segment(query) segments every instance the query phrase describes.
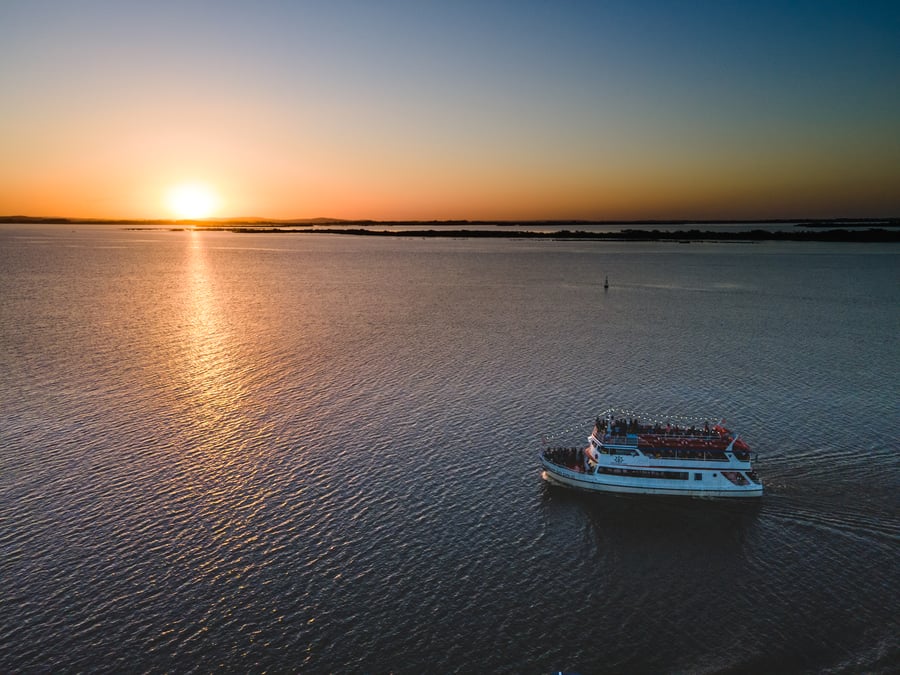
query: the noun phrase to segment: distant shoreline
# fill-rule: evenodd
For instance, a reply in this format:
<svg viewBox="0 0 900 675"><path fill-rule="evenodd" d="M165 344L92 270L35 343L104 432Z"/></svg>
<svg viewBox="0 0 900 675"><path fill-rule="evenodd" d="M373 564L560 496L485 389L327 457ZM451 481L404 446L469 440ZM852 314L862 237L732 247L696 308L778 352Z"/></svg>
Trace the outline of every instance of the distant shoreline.
<svg viewBox="0 0 900 675"><path fill-rule="evenodd" d="M463 229L472 226L523 227L606 226L682 226L686 227L710 225L793 225L797 227L824 228L900 228L900 217L811 219L793 218L765 219L649 219L628 220L614 219L608 220L570 219L504 220L384 220L319 218L297 219L272 219L255 217L190 219L129 219L88 218L12 215L0 217L0 224L98 224L121 225L157 225L211 227L237 226L249 228L262 227L316 227L320 226L368 228L373 227L433 227Z"/></svg>
<svg viewBox="0 0 900 675"><path fill-rule="evenodd" d="M360 228L258 228L239 227L235 228L209 228L239 233L290 233L419 238L485 238L560 240L654 241L668 241L680 243L731 241L802 241L880 243L900 243L900 230L889 230L874 228L859 230L773 231L757 229L737 232L721 232L693 230L670 231L625 229L618 232L589 232L581 230L564 230L549 232L537 232L525 230L412 230L391 231Z"/></svg>
<svg viewBox="0 0 900 675"><path fill-rule="evenodd" d="M115 220L16 216L0 216L0 224L95 225L127 226L133 230L161 227L242 233L324 234L354 236L425 238L492 238L549 240L664 241L680 243L713 242L807 241L817 242L900 243L900 218L807 220L800 221L795 219L686 221L682 220L600 221L545 220L535 221L349 221L323 218L303 220L211 219L204 220L128 219ZM797 229L770 230L758 227L739 231L714 231L691 227L674 230L660 230L655 226L742 225L794 225ZM618 231L588 231L577 227L625 225ZM539 231L528 229L537 227L562 228ZM467 229L473 226L495 229Z"/></svg>

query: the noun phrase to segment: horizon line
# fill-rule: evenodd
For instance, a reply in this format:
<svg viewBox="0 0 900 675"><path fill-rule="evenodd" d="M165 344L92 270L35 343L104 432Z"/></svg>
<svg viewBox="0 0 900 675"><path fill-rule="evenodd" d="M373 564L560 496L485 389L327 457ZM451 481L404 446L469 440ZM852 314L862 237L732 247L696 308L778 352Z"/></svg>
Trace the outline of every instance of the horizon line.
<svg viewBox="0 0 900 675"><path fill-rule="evenodd" d="M60 216L32 216L16 214L0 216L0 223L83 224L116 224L205 225L301 224L310 225L320 224L331 225L381 224L486 225L572 224L583 225L596 225L715 224L856 223L871 223L900 224L900 216L866 217L847 216L823 218L694 218L609 219L573 218L503 219L387 219L315 217L311 218L270 218L254 216L235 216L179 219L169 218L111 218Z"/></svg>

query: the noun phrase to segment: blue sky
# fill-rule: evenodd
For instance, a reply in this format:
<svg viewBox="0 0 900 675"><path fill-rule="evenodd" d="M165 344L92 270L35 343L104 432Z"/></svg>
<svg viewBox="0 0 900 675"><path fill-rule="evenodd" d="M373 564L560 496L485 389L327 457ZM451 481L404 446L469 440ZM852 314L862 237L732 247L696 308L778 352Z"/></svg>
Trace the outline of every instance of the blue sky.
<svg viewBox="0 0 900 675"><path fill-rule="evenodd" d="M0 86L5 120L0 130L0 213L63 210L81 215L151 216L166 185L189 178L214 185L229 215L437 218L805 217L897 215L900 205L900 3L872 2L78 2L6 2L0 8Z"/></svg>

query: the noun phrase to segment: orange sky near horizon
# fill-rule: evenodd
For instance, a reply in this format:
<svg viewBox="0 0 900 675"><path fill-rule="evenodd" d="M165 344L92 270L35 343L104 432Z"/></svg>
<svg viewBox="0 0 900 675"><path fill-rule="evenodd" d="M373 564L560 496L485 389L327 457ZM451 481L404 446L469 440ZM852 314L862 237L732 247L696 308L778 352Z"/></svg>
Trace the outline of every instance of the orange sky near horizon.
<svg viewBox="0 0 900 675"><path fill-rule="evenodd" d="M0 9L0 89L4 104L0 129L0 215L118 218L172 218L171 189L187 183L203 183L216 194L212 216L281 218L530 220L535 219L709 219L887 217L900 215L900 100L895 77L900 70L900 50L892 37L900 21L890 5L855 9L835 4L830 14L785 10L773 1L752 8L671 13L650 3L561 8L541 4L435 7L411 15L400 2L374 7L190 2L183 6L133 7L98 0L78 7L12 1Z"/></svg>

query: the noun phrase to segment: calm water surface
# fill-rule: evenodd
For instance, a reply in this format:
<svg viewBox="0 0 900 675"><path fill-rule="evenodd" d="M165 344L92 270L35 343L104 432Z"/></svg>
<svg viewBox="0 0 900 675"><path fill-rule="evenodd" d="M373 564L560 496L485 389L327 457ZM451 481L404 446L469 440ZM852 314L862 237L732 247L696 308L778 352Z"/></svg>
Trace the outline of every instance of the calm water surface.
<svg viewBox="0 0 900 675"><path fill-rule="evenodd" d="M900 347L900 247L844 244L703 244L366 238L53 226L3 226L0 237L0 672L286 672L763 672L891 672L900 668ZM543 434L562 446L583 443L595 414L610 405L674 415L722 416L754 447L768 494L756 503L582 495L542 482L536 455Z"/></svg>

